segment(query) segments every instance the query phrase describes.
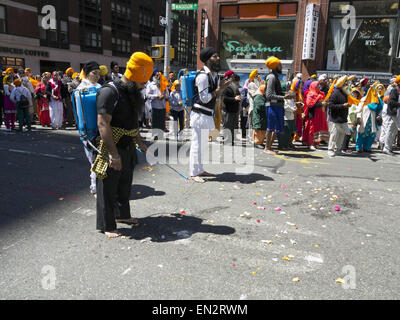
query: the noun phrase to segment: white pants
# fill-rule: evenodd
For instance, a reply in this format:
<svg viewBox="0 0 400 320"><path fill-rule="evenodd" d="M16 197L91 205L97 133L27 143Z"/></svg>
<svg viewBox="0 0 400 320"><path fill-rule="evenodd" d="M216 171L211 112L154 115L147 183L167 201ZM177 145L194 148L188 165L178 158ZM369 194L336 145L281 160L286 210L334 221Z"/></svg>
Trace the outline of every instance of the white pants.
<svg viewBox="0 0 400 320"><path fill-rule="evenodd" d="M62 101L58 101L52 100L49 105L50 114L51 124L53 128L61 128L63 120L63 105Z"/></svg>
<svg viewBox="0 0 400 320"><path fill-rule="evenodd" d="M388 126L388 121L390 120L390 116L387 113L387 104L384 104L383 110L382 113L382 120L383 120L380 134L379 141L382 145L384 143L386 138Z"/></svg>
<svg viewBox="0 0 400 320"><path fill-rule="evenodd" d="M192 128L192 135L190 153L190 176L197 176L204 171L202 160L202 155L204 155L208 146L208 142L209 130L207 129L196 128Z"/></svg>
<svg viewBox="0 0 400 320"><path fill-rule="evenodd" d="M97 193L96 192L96 173L91 171L90 172L90 181L91 179L90 192L93 194ZM92 157L95 157L95 155L85 147L87 146L87 141L83 141L84 147L85 145L84 149L86 156L89 161L91 168L95 159Z"/></svg>
<svg viewBox="0 0 400 320"><path fill-rule="evenodd" d="M384 147L384 151L389 152L391 152L394 141L398 133L399 129L398 124L398 120L396 116L387 116L389 117L386 122L386 134L384 142L385 146Z"/></svg>
<svg viewBox="0 0 400 320"><path fill-rule="evenodd" d="M330 130L330 135L328 149L330 151L335 151L335 149L340 150L341 148L346 134L350 134L350 131L347 123L335 123L331 122L329 130Z"/></svg>

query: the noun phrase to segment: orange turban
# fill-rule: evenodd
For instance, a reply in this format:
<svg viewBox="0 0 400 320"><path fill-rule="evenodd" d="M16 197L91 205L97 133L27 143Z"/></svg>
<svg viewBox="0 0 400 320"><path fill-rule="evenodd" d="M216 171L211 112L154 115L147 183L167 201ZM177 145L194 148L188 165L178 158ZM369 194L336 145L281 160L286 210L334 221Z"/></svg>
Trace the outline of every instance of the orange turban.
<svg viewBox="0 0 400 320"><path fill-rule="evenodd" d="M68 68L65 72L65 74L69 76L73 74L74 73L74 69L72 68Z"/></svg>
<svg viewBox="0 0 400 320"><path fill-rule="evenodd" d="M15 79L14 81L14 85L17 87L21 86L21 80L19 79Z"/></svg>
<svg viewBox="0 0 400 320"><path fill-rule="evenodd" d="M276 57L271 57L267 59L266 64L266 65L269 69L273 70L282 62Z"/></svg>
<svg viewBox="0 0 400 320"><path fill-rule="evenodd" d="M124 73L125 77L131 81L136 82L147 82L150 78L153 73L153 69L154 65L153 60L146 54L142 52L135 52L131 57L127 64L126 72Z"/></svg>

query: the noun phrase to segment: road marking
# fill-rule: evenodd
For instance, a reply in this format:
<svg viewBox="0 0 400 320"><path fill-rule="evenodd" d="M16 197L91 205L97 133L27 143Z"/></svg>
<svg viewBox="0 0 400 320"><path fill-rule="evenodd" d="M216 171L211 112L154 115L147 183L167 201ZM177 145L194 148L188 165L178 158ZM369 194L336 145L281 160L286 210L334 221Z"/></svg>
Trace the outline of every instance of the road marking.
<svg viewBox="0 0 400 320"><path fill-rule="evenodd" d="M0 150L6 150L10 152L23 154L32 155L42 156L52 158L63 160L71 161L76 160L76 158L70 157L63 157L56 155L41 153L33 152L24 150L12 149L8 149L0 148Z"/></svg>
<svg viewBox="0 0 400 320"><path fill-rule="evenodd" d="M122 274L122 275L126 275L128 273L133 269L129 268L125 270Z"/></svg>
<svg viewBox="0 0 400 320"><path fill-rule="evenodd" d="M317 164L326 165L330 165L330 163L315 161L307 159L293 159L285 157L285 154L281 154L280 156L279 154L274 156L275 158L286 161L302 163L303 164ZM321 159L324 159L324 156L319 154L314 154L312 155ZM296 153L302 155L302 154L306 155L310 155L310 154L298 152L300 153ZM290 153L285 153L288 154Z"/></svg>

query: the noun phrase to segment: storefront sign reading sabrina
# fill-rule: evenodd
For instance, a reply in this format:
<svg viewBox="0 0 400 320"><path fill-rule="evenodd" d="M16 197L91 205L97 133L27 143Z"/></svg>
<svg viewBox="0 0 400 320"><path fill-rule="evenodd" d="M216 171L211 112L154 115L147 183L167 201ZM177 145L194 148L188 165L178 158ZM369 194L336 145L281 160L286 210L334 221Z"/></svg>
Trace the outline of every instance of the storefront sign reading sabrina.
<svg viewBox="0 0 400 320"><path fill-rule="evenodd" d="M260 52L282 52L284 51L280 48L282 47L266 47L264 46L260 43L256 46L249 44L244 45L238 41L229 41L225 47L225 50L229 52L239 52L237 53L244 52L250 53L253 52L255 53Z"/></svg>

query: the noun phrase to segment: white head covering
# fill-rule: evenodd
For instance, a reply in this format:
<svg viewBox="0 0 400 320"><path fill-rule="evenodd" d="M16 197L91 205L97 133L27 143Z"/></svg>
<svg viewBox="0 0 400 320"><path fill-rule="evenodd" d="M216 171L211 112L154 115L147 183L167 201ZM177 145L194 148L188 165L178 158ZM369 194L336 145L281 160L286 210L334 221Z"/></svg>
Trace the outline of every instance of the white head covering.
<svg viewBox="0 0 400 320"><path fill-rule="evenodd" d="M295 76L299 79L302 79L303 75L300 73L299 73Z"/></svg>
<svg viewBox="0 0 400 320"><path fill-rule="evenodd" d="M327 74L321 74L323 75L319 76L318 80L321 81L322 80L326 80L328 78Z"/></svg>

